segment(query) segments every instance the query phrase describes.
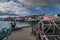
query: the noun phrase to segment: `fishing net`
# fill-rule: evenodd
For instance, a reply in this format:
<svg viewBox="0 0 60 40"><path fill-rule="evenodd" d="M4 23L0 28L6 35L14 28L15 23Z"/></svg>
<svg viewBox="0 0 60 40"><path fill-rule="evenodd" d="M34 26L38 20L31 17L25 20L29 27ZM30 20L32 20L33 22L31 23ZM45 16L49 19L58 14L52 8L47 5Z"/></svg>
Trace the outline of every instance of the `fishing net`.
<svg viewBox="0 0 60 40"><path fill-rule="evenodd" d="M0 28L0 40L4 39L5 37L8 38L8 37L11 33L12 32L12 28L8 27L2 27L4 28ZM7 40L7 39L6 38L6 40Z"/></svg>

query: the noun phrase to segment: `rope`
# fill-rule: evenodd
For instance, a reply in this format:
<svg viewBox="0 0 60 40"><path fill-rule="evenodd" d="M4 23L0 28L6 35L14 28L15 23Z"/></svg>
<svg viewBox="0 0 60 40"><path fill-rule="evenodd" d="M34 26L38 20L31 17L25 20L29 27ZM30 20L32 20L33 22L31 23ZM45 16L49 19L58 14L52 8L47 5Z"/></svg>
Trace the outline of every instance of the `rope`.
<svg viewBox="0 0 60 40"><path fill-rule="evenodd" d="M56 27L56 28L60 30L60 26L59 28L58 26L54 21L53 19L53 22Z"/></svg>
<svg viewBox="0 0 60 40"><path fill-rule="evenodd" d="M43 40L44 37L47 40L49 39L45 36L45 33L39 29L39 26L38 25L40 24L40 21L43 24L42 21L43 21L43 19L38 22L37 26L38 26L39 31L41 36L41 40ZM43 32L43 35L42 35ZM43 28L43 27L42 28ZM44 30L44 29L43 29Z"/></svg>
<svg viewBox="0 0 60 40"><path fill-rule="evenodd" d="M46 34L51 27L52 26L50 22L49 20L50 26L45 33Z"/></svg>

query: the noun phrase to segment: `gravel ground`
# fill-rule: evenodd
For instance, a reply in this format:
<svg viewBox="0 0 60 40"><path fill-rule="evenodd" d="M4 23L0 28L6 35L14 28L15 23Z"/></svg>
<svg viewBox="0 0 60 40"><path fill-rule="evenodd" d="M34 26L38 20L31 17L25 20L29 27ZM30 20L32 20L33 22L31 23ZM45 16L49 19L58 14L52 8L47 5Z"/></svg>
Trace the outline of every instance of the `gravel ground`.
<svg viewBox="0 0 60 40"><path fill-rule="evenodd" d="M12 32L12 33L8 38L8 40L36 40L36 37L32 36L31 33L31 28L21 28L23 29L19 30Z"/></svg>

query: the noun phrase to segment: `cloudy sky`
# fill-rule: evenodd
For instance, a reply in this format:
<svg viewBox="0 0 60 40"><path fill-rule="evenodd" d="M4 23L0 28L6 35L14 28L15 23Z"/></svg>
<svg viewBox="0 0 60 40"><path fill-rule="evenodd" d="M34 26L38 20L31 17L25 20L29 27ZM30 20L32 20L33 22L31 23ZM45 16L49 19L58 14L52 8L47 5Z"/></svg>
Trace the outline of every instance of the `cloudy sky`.
<svg viewBox="0 0 60 40"><path fill-rule="evenodd" d="M37 15L45 13L46 14L59 14L60 12L60 0L0 0L0 16L3 15L1 16L6 15L10 16L8 15L13 16L11 15L18 16L25 16L31 15L35 15L39 14Z"/></svg>
<svg viewBox="0 0 60 40"><path fill-rule="evenodd" d="M27 5L32 6L43 6L49 4L59 4L60 2L60 0L18 0L21 2Z"/></svg>

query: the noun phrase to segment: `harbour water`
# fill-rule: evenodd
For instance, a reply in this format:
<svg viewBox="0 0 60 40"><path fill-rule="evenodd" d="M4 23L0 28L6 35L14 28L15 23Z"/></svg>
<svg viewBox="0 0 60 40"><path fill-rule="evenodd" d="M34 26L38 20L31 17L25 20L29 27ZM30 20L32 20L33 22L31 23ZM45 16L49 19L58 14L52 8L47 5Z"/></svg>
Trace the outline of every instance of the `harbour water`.
<svg viewBox="0 0 60 40"><path fill-rule="evenodd" d="M30 22L32 23L28 22L16 22L16 27L20 27L29 26L34 26L38 23L36 22ZM13 21L0 21L0 28L5 27L11 27L11 22Z"/></svg>

